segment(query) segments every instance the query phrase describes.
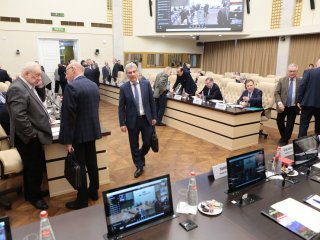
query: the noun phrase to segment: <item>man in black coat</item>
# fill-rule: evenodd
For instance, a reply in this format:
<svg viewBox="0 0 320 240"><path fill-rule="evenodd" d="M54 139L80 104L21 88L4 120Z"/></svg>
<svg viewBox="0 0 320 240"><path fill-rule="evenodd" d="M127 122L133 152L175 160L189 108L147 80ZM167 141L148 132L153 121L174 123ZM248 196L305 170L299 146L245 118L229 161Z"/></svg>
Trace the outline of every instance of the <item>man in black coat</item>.
<svg viewBox="0 0 320 240"><path fill-rule="evenodd" d="M320 58L316 64L316 68L308 70L303 77L298 92L296 100L298 106L301 110L299 133L298 137L306 136L311 118L314 116L315 120L315 134L320 135L320 100L319 96L320 82Z"/></svg>
<svg viewBox="0 0 320 240"><path fill-rule="evenodd" d="M171 91L172 93L180 83L182 87L182 91L184 88L185 93L191 96L194 96L197 89L197 86L190 74L190 72L185 71L184 72L183 67L178 67L177 70L177 78L175 84L173 85L173 89L171 89Z"/></svg>

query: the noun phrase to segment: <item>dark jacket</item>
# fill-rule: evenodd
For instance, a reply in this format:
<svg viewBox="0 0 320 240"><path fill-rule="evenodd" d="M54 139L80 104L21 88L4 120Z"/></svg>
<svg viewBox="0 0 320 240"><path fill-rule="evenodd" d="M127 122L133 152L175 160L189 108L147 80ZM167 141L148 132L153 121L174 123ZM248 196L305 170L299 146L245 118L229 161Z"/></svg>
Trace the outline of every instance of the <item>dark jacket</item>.
<svg viewBox="0 0 320 240"><path fill-rule="evenodd" d="M254 88L252 95L249 101L247 102L251 105L249 106L252 107L262 108L262 91L257 88ZM242 100L244 96L248 96L248 90L244 90L242 94L238 100L237 103L239 104Z"/></svg>
<svg viewBox="0 0 320 240"><path fill-rule="evenodd" d="M197 89L197 85L196 84L192 78L189 72L186 72L184 71L182 76L177 76L176 82L175 83L173 87L174 90L178 85L180 83L187 94L192 95L194 95Z"/></svg>
<svg viewBox="0 0 320 240"><path fill-rule="evenodd" d="M209 88L206 86L204 86L203 90L199 93L202 94L207 97L205 98L208 100L212 99L223 100L222 94L218 85L214 83L211 89L210 90L210 94L209 92Z"/></svg>
<svg viewBox="0 0 320 240"><path fill-rule="evenodd" d="M320 68L315 68L307 71L301 81L296 100L297 103L300 103L301 106L313 107L320 108L320 100L319 96L320 82Z"/></svg>

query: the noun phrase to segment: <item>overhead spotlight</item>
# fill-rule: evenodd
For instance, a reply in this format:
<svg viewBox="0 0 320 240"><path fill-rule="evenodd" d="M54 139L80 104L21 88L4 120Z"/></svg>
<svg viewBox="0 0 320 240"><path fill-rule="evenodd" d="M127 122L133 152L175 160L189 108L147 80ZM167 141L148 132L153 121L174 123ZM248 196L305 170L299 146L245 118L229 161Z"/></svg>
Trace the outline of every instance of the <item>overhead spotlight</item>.
<svg viewBox="0 0 320 240"><path fill-rule="evenodd" d="M95 51L95 55L99 55L99 49L96 49Z"/></svg>
<svg viewBox="0 0 320 240"><path fill-rule="evenodd" d="M16 51L16 55L20 55L20 50L18 48Z"/></svg>
<svg viewBox="0 0 320 240"><path fill-rule="evenodd" d="M198 40L200 39L200 36L198 35L196 35L195 39Z"/></svg>

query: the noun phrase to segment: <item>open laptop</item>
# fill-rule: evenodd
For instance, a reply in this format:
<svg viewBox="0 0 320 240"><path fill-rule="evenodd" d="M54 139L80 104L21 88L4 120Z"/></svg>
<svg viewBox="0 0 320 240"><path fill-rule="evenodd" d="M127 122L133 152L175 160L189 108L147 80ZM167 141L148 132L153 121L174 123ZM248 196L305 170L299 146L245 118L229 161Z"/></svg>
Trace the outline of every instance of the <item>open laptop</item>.
<svg viewBox="0 0 320 240"><path fill-rule="evenodd" d="M318 160L318 152L319 140L318 140L316 135L310 135L293 140L294 161L294 165L299 165L305 163L309 163L307 162L313 163Z"/></svg>
<svg viewBox="0 0 320 240"><path fill-rule="evenodd" d="M3 216L5 217L0 217L0 240L12 240L11 230L10 226L9 217L7 216Z"/></svg>
<svg viewBox="0 0 320 240"><path fill-rule="evenodd" d="M104 235L104 239L118 239L126 236L171 219L175 217L173 209L171 186L169 174L159 177L109 190L103 192L103 197L108 233Z"/></svg>
<svg viewBox="0 0 320 240"><path fill-rule="evenodd" d="M228 184L228 193L232 193L244 188L252 185L261 181L266 180L265 157L264 153L264 149L260 149L253 151L249 152L239 155L228 158L227 159Z"/></svg>

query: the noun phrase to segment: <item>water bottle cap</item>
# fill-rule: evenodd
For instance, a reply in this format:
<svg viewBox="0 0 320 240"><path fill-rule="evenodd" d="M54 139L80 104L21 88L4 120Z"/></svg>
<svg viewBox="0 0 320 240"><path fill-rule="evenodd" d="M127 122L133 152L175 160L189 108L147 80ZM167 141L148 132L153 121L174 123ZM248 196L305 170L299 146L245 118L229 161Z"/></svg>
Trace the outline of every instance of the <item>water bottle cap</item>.
<svg viewBox="0 0 320 240"><path fill-rule="evenodd" d="M191 177L192 176L196 176L196 174L193 170L192 172L190 172Z"/></svg>
<svg viewBox="0 0 320 240"><path fill-rule="evenodd" d="M48 214L46 210L44 210L40 212L40 218L48 217Z"/></svg>

